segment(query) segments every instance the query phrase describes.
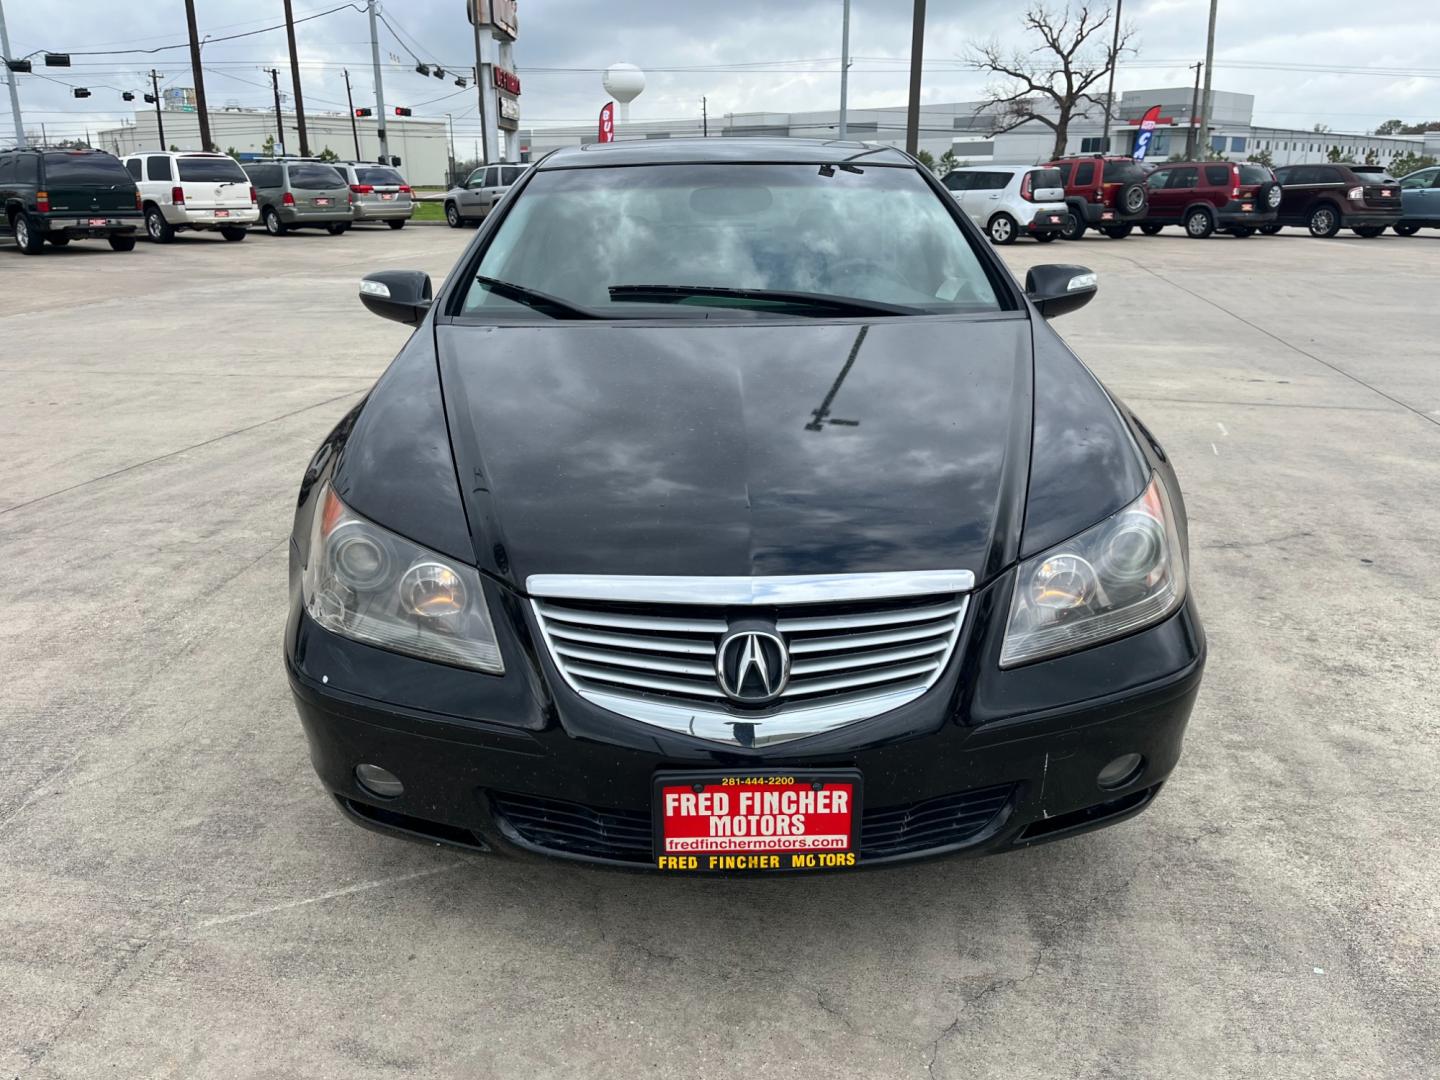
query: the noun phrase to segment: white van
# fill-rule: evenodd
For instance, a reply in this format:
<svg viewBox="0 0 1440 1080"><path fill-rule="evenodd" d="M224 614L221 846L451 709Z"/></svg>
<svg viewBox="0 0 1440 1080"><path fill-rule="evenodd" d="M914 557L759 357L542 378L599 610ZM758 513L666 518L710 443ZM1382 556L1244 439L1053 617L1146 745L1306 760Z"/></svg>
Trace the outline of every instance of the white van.
<svg viewBox="0 0 1440 1080"><path fill-rule="evenodd" d="M1071 225L1071 216L1064 199L1064 180L1058 169L1023 165L985 165L954 168L941 181L965 212L997 245L1013 243L1018 235L1027 234L1042 242L1052 241Z"/></svg>
<svg viewBox="0 0 1440 1080"><path fill-rule="evenodd" d="M179 230L219 230L227 241L243 241L248 227L259 222L259 209L250 179L234 159L224 154L200 152L155 152L130 155L124 164L141 192L146 233L154 241L167 244Z"/></svg>

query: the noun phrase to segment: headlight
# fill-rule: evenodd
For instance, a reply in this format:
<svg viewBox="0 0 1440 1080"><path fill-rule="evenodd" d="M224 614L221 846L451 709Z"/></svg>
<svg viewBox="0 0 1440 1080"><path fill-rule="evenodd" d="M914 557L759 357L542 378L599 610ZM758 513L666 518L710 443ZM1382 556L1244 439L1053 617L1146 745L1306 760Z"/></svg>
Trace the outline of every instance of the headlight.
<svg viewBox="0 0 1440 1080"><path fill-rule="evenodd" d="M375 525L348 508L326 483L321 492L313 523L308 562L301 581L306 612L322 627L344 637L425 659L500 674L505 671L477 571L472 567L452 561Z"/></svg>
<svg viewBox="0 0 1440 1080"><path fill-rule="evenodd" d="M1168 494L1157 473L1138 500L1078 536L1020 564L1000 661L1004 668L1097 645L1155 623L1172 613L1185 598L1186 568Z"/></svg>

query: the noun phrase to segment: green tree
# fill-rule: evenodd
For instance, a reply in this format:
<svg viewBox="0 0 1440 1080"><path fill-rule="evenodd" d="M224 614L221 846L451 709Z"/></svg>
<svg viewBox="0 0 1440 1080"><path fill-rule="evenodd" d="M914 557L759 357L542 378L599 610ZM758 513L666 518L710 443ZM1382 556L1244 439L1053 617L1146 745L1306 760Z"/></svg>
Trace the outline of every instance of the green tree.
<svg viewBox="0 0 1440 1080"><path fill-rule="evenodd" d="M318 159L327 162L334 162L340 160L339 155L327 146L318 154Z"/></svg>
<svg viewBox="0 0 1440 1080"><path fill-rule="evenodd" d="M238 153L235 147L231 146L226 148L225 153L233 159L239 161Z"/></svg>
<svg viewBox="0 0 1440 1080"><path fill-rule="evenodd" d="M1354 163L1353 155L1343 150L1337 145L1332 145L1327 152L1327 160L1333 163Z"/></svg>
<svg viewBox="0 0 1440 1080"><path fill-rule="evenodd" d="M1429 168L1437 164L1437 158L1412 152L1405 152L1394 156L1391 161L1388 170L1392 176L1399 178L1419 170Z"/></svg>
<svg viewBox="0 0 1440 1080"><path fill-rule="evenodd" d="M942 155L937 164L936 170L939 177L943 178L960 165L952 147Z"/></svg>
<svg viewBox="0 0 1440 1080"><path fill-rule="evenodd" d="M1380 135L1390 135L1400 133L1404 127L1404 123L1399 119L1390 119L1377 126L1375 130L1375 134Z"/></svg>
<svg viewBox="0 0 1440 1080"><path fill-rule="evenodd" d="M928 150L920 149L916 155L917 160L928 169L934 172L936 167L936 163L932 154Z"/></svg>
<svg viewBox="0 0 1440 1080"><path fill-rule="evenodd" d="M1274 168L1273 157L1268 149L1263 149L1249 155L1247 161L1253 163L1260 164L1269 168Z"/></svg>
<svg viewBox="0 0 1440 1080"><path fill-rule="evenodd" d="M275 139L273 135L267 137L261 145L260 152L265 156L273 156L275 151Z"/></svg>

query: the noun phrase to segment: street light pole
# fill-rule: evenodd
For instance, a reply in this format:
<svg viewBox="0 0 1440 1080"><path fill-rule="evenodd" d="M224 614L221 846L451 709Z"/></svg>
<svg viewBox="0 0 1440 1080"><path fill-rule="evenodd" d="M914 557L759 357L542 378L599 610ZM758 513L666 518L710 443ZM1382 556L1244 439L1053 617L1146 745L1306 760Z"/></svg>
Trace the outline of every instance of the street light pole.
<svg viewBox="0 0 1440 1080"><path fill-rule="evenodd" d="M1211 0L1210 5L1206 57L1205 61L1202 118L1200 129L1200 145L1196 148L1198 154L1209 155L1212 102L1212 75L1216 20L1218 0Z"/></svg>
<svg viewBox="0 0 1440 1080"><path fill-rule="evenodd" d="M1120 30L1120 17L1123 0L1116 0L1111 54L1110 60L1102 145L1105 153L1109 153L1110 149L1109 139L1113 113L1113 97L1115 73L1118 57Z"/></svg>
<svg viewBox="0 0 1440 1080"><path fill-rule="evenodd" d="M913 16L909 95L906 131L906 149L909 154L916 155L918 151L919 117L921 92L926 0L913 0Z"/></svg>
<svg viewBox="0 0 1440 1080"><path fill-rule="evenodd" d="M842 46L838 138L843 141L847 138L848 124L847 108L848 102L848 81L850 30L850 18L851 0L844 0L842 20Z"/></svg>
<svg viewBox="0 0 1440 1080"><path fill-rule="evenodd" d="M17 148L23 149L27 146L17 90L17 73L10 70L7 65L6 74ZM7 62L11 59L9 42L4 19L3 3L0 3L0 58Z"/></svg>

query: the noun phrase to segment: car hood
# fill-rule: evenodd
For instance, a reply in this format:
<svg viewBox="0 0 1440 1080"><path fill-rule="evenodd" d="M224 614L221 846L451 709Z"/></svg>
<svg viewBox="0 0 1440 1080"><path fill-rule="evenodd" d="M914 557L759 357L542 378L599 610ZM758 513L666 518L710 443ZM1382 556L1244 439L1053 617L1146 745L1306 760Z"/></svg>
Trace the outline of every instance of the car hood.
<svg viewBox="0 0 1440 1080"><path fill-rule="evenodd" d="M983 580L1015 556L1027 474L1032 410L1031 326L1022 314L983 319L919 317L864 325L849 323L710 324L688 320L659 325L436 326L436 342L453 450L479 566L521 589L531 574L760 575L966 568Z"/></svg>

